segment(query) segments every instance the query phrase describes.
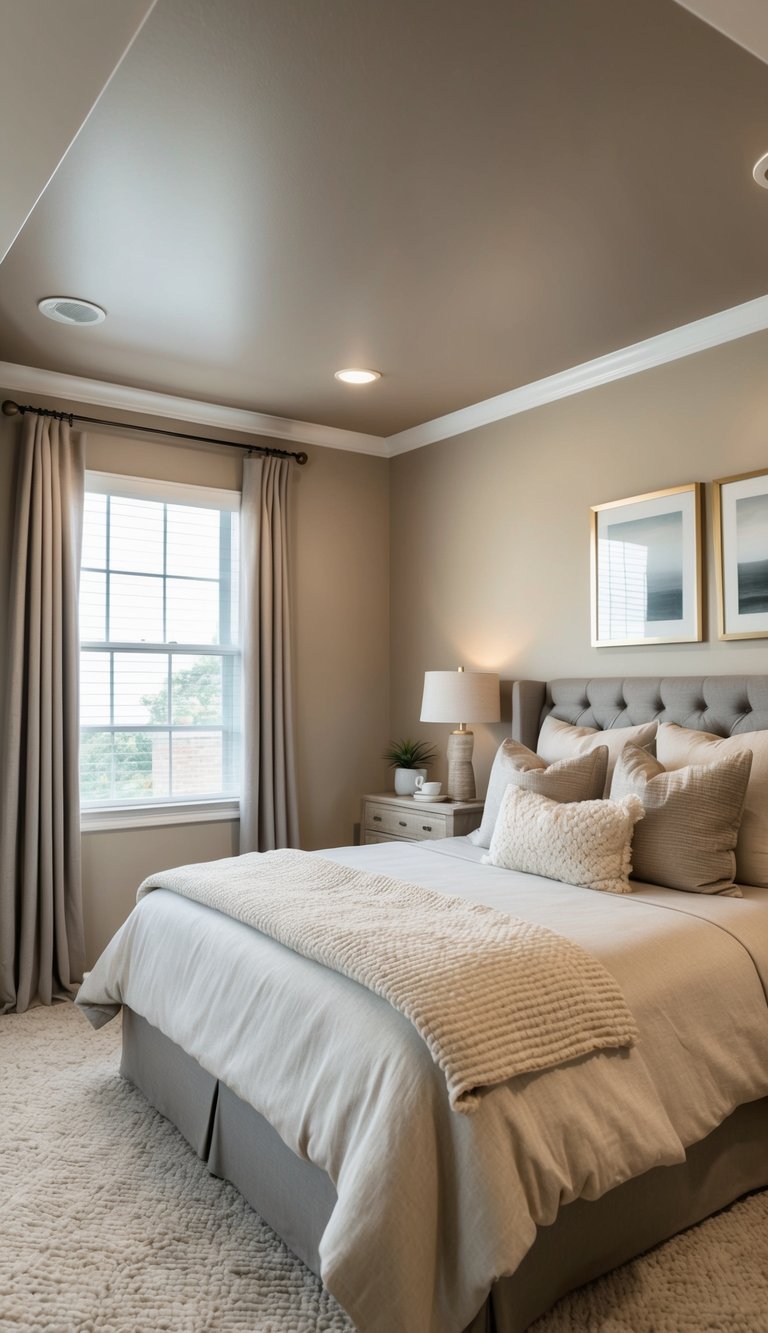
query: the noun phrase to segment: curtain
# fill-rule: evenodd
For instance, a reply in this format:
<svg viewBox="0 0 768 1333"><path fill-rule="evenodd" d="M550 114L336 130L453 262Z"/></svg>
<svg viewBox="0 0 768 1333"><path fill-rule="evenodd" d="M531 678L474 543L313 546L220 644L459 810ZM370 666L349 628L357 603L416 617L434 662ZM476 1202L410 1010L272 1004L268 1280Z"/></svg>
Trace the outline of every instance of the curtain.
<svg viewBox="0 0 768 1333"><path fill-rule="evenodd" d="M295 768L290 634L288 508L290 460L267 456L250 456L244 462L241 520L241 569L243 680L243 742L244 756L240 824L240 852L299 845Z"/></svg>
<svg viewBox="0 0 768 1333"><path fill-rule="evenodd" d="M82 975L84 953L81 901L78 750L78 683L79 673L78 592L84 484L84 445L81 437L74 438L66 421L30 415L25 418L21 443L12 559L8 631L5 647L7 674L4 720L4 744L0 762L0 1012L23 1012L33 1003L69 997Z"/></svg>

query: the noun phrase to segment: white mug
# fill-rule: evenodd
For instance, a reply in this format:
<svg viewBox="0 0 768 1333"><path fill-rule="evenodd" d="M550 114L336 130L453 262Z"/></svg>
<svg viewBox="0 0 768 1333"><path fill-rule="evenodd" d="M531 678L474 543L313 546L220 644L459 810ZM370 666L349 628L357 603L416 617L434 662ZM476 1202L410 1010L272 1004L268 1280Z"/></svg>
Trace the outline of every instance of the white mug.
<svg viewBox="0 0 768 1333"><path fill-rule="evenodd" d="M415 779L416 790L421 794L425 796L435 797L439 795L441 791L441 782L425 782L424 778L420 775Z"/></svg>

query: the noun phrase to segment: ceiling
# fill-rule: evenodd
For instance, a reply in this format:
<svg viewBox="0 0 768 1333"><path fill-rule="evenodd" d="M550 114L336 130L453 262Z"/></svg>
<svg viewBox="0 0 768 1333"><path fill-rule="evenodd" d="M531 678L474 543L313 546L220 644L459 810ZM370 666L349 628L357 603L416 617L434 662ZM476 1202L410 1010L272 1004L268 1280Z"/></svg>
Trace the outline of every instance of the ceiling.
<svg viewBox="0 0 768 1333"><path fill-rule="evenodd" d="M751 166L768 148L768 67L673 0L392 0L258 0L159 0L0 268L0 360L385 436L768 293L768 194L752 182ZM45 295L78 295L107 307L109 319L100 327L72 329L43 320L35 305ZM348 365L373 366L384 378L357 390L334 382L333 370Z"/></svg>

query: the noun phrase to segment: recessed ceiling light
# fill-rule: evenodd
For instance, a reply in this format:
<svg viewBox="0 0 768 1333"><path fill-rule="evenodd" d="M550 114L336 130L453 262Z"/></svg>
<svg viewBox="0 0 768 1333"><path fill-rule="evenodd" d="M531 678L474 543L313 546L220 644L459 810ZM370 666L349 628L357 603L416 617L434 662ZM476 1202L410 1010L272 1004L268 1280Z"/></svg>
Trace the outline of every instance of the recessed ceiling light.
<svg viewBox="0 0 768 1333"><path fill-rule="evenodd" d="M375 370L351 368L347 368L335 372L335 378L345 383L361 385L371 383L381 378L381 373Z"/></svg>
<svg viewBox="0 0 768 1333"><path fill-rule="evenodd" d="M768 189L768 153L766 153L756 162L753 168L753 177L758 184L764 188Z"/></svg>
<svg viewBox="0 0 768 1333"><path fill-rule="evenodd" d="M91 325L103 322L106 317L106 311L98 305L79 298L57 296L45 298L38 302L38 308L43 315L55 321L70 325Z"/></svg>

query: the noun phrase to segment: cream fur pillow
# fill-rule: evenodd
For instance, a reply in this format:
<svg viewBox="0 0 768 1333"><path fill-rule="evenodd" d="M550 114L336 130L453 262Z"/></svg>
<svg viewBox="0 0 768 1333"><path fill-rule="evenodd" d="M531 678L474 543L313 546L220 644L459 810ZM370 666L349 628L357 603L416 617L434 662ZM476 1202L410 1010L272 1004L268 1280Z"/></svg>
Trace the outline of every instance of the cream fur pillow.
<svg viewBox="0 0 768 1333"><path fill-rule="evenodd" d="M630 893L631 843L634 826L644 815L640 798L631 794L619 802L600 800L563 803L510 786L505 792L488 853L482 861L498 866L531 873L579 886L615 893Z"/></svg>
<svg viewBox="0 0 768 1333"><path fill-rule="evenodd" d="M662 723L659 727L657 739L657 758L666 770L678 770L693 764L711 764L739 753L748 752L752 753L752 763L741 824L736 845L736 879L739 884L768 886L768 731L746 732L724 737L685 728L676 724Z"/></svg>
<svg viewBox="0 0 768 1333"><path fill-rule="evenodd" d="M607 797L610 791L613 770L625 745L630 742L643 747L650 745L656 737L657 721L628 727L600 730L588 727L580 727L564 722L549 715L543 722L537 744L537 752L548 764L589 753L598 745L608 748L608 767L603 795Z"/></svg>

